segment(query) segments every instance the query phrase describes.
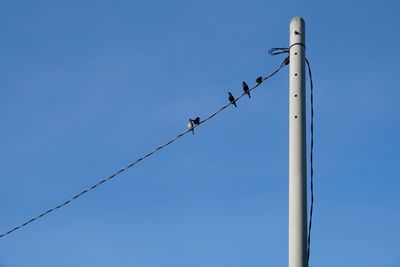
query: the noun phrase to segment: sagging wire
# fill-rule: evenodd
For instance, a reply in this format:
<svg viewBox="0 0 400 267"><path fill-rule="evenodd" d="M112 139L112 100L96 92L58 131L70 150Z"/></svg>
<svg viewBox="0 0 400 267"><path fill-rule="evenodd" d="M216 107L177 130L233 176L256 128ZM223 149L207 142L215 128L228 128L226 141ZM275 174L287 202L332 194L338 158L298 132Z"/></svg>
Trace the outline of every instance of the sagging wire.
<svg viewBox="0 0 400 267"><path fill-rule="evenodd" d="M190 132L194 133L194 129L205 123L213 118L218 114L224 110L231 105L235 105L236 107L236 102L241 99L245 95L250 95L250 92L258 87L266 80L270 78L279 72L288 62L286 58L279 67L274 71L270 74L264 77L260 76L256 79L256 83L251 88L247 89L243 88L243 93L235 99L232 95L233 99L229 98L229 103L223 106L203 120L201 122L199 116L194 120L190 119L188 125L188 129L180 134L154 149L150 152L139 158L131 163L125 167L117 171L111 175L103 179L72 197L60 204L38 215L15 227L1 234L0 233L0 238L1 238L10 234L55 211L69 204L73 201L77 199L101 185L111 180L120 174L126 171L143 160L151 156L162 149L168 146Z"/></svg>

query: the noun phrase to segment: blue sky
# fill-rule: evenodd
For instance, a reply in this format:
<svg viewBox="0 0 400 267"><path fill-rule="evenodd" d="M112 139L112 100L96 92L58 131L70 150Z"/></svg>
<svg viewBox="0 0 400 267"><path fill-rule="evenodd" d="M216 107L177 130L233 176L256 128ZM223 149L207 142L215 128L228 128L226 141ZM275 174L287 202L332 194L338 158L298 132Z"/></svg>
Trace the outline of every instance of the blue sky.
<svg viewBox="0 0 400 267"><path fill-rule="evenodd" d="M396 46L400 43L397 17L400 4L396 1L70 1L16 1L0 1L0 70L1 170L0 203L2 232L57 204L135 159L185 129L188 117L207 115L226 102L226 90L239 95L242 80L253 81L258 75L271 72L282 61L281 57L269 57L266 52L270 47L287 46L289 21L294 15L304 16L307 29L307 53L313 68L315 88L315 198L315 218L312 239L311 266L399 266L398 241L400 237L399 188L399 96ZM288 69L284 70L254 93L251 100L244 98L237 109L231 108L198 130L195 136L188 135L148 160L68 206L0 240L0 266L175 266L287 266L288 218Z"/></svg>

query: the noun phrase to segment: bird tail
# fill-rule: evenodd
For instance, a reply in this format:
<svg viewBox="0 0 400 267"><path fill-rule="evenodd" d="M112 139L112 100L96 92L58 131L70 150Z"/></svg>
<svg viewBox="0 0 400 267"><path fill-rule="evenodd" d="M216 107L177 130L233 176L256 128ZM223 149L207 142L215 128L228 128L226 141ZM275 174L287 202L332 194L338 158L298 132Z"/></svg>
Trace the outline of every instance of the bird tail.
<svg viewBox="0 0 400 267"><path fill-rule="evenodd" d="M233 101L232 103L236 108L237 106L236 101Z"/></svg>
<svg viewBox="0 0 400 267"><path fill-rule="evenodd" d="M247 92L248 97L251 98L250 92Z"/></svg>

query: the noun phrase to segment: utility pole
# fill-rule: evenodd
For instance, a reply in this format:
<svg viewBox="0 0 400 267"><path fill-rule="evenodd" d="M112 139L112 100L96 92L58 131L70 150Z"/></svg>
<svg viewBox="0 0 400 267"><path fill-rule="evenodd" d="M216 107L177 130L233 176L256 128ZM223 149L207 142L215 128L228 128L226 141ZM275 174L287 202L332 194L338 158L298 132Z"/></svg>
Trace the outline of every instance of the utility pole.
<svg viewBox="0 0 400 267"><path fill-rule="evenodd" d="M305 108L306 104L305 97L305 23L302 17L293 17L290 23L290 60L289 83L289 267L307 267L307 196L306 175L307 171L306 166L306 112Z"/></svg>

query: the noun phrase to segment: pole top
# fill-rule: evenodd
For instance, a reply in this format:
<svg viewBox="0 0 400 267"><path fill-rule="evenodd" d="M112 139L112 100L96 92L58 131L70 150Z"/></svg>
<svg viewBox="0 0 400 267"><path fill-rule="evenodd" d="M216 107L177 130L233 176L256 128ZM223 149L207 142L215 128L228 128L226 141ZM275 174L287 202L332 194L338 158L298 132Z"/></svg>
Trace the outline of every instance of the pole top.
<svg viewBox="0 0 400 267"><path fill-rule="evenodd" d="M305 23L304 19L300 16L296 16L292 18L290 22L291 26L293 24L301 24L302 27L304 27Z"/></svg>
<svg viewBox="0 0 400 267"><path fill-rule="evenodd" d="M305 23L303 18L299 16L295 16L297 17L293 17L290 22L290 45L292 45L296 43L299 43L305 45Z"/></svg>

